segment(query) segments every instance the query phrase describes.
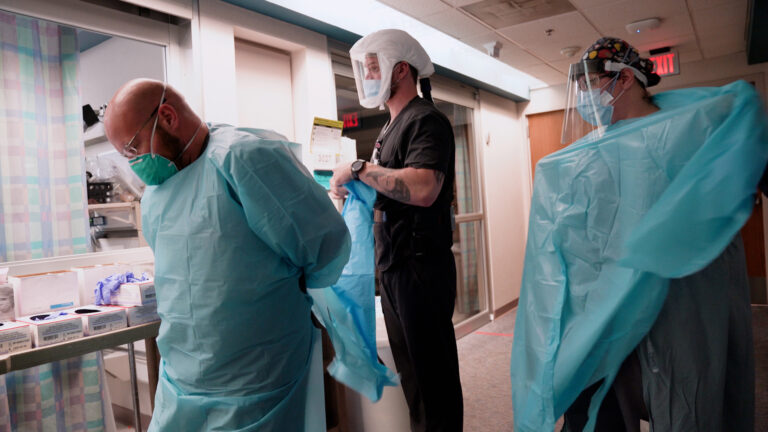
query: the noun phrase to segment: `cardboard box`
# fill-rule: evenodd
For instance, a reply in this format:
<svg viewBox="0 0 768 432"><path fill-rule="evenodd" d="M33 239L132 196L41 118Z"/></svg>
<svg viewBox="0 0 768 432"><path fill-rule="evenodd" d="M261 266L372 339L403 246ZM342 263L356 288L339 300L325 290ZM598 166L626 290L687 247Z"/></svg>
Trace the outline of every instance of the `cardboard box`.
<svg viewBox="0 0 768 432"><path fill-rule="evenodd" d="M15 311L14 291L13 286L9 283L0 283L0 322L7 321L14 321L16 316Z"/></svg>
<svg viewBox="0 0 768 432"><path fill-rule="evenodd" d="M111 305L128 306L142 306L156 303L156 298L154 282L151 278L149 281L122 284L116 293L111 296Z"/></svg>
<svg viewBox="0 0 768 432"><path fill-rule="evenodd" d="M160 320L157 310L157 303L152 303L144 306L124 306L127 316L128 326L130 327Z"/></svg>
<svg viewBox="0 0 768 432"><path fill-rule="evenodd" d="M6 354L26 350L32 348L32 337L29 324L18 322L0 322L0 354Z"/></svg>
<svg viewBox="0 0 768 432"><path fill-rule="evenodd" d="M19 318L17 321L29 324L32 335L33 343L34 347L42 347L75 339L82 338L84 334L83 329L83 324L80 316L69 314L46 320L42 318L52 315L49 313L43 313Z"/></svg>
<svg viewBox="0 0 768 432"><path fill-rule="evenodd" d="M116 263L110 264L89 266L73 267L71 270L77 274L78 281L80 305L92 305L95 301L94 289L95 290L98 282L112 275L125 273L131 270L131 265Z"/></svg>
<svg viewBox="0 0 768 432"><path fill-rule="evenodd" d="M81 317L84 335L89 336L105 333L110 331L122 329L127 327L126 308L115 306L106 306L88 305L66 310L68 314Z"/></svg>
<svg viewBox="0 0 768 432"><path fill-rule="evenodd" d="M17 276L12 276L7 279L13 286L14 293L15 313L16 317L22 317L80 306L77 273L70 271L59 271L55 272Z"/></svg>

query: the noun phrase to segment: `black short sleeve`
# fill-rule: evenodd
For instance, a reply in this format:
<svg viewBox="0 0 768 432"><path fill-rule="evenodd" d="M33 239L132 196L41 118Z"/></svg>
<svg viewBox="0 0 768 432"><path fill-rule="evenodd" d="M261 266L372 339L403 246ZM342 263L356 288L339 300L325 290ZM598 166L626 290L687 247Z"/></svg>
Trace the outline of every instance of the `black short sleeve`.
<svg viewBox="0 0 768 432"><path fill-rule="evenodd" d="M447 175L450 168L451 147L453 139L450 123L436 112L430 112L416 118L410 125L409 129L408 146L404 162L405 167L433 169Z"/></svg>

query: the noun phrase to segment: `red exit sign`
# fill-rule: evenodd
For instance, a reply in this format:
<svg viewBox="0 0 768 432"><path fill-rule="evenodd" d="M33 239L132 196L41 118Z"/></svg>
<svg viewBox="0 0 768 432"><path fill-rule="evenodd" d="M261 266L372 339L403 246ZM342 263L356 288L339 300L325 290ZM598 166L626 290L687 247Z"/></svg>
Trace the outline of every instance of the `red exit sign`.
<svg viewBox="0 0 768 432"><path fill-rule="evenodd" d="M654 63L654 72L660 76L676 75L680 73L679 64L679 60L677 52L673 51L663 53L654 55L648 58Z"/></svg>
<svg viewBox="0 0 768 432"><path fill-rule="evenodd" d="M345 129L358 127L359 125L358 115L356 112L352 112L354 113L343 114L343 128Z"/></svg>

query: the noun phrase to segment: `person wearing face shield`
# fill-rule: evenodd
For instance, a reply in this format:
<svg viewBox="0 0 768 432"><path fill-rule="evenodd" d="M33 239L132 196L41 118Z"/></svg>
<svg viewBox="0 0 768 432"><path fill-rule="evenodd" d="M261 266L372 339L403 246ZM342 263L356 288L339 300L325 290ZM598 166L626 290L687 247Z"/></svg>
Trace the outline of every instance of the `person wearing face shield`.
<svg viewBox="0 0 768 432"><path fill-rule="evenodd" d="M453 197L455 144L451 123L432 103L427 79L435 70L422 46L403 30L382 30L362 38L350 50L360 103L366 107L373 108L386 105L390 113L390 119L379 135L370 161L361 160L336 166L331 182L331 194L340 198L347 194L344 184L359 179L379 192L374 207L374 229L376 264L380 274L382 305L390 345L409 409L412 431L461 431L463 426L463 404L455 337L452 320L456 291L456 270L452 251L452 223L451 204ZM419 78L424 99L417 95L417 82Z"/></svg>
<svg viewBox="0 0 768 432"><path fill-rule="evenodd" d="M564 415L563 431L640 431L640 420L648 421L652 431L754 431L754 368L750 296L743 245L739 231L753 210L755 193L768 160L768 129L761 100L752 86L742 81L717 88L691 88L650 95L646 89L660 82L652 64L622 39L602 38L586 50L581 60L571 66L562 142L571 145L542 159L536 166L525 266L511 361L511 377L516 431L551 430L559 416Z"/></svg>
<svg viewBox="0 0 768 432"><path fill-rule="evenodd" d="M591 132L600 137L610 125L619 121L646 116L655 112L659 109L653 102L647 88L657 85L661 78L653 72L653 64L650 60L640 57L638 52L623 40L612 38L601 38L591 49L584 53L582 60L572 65L570 71L567 92L566 110L562 132L562 143L568 144L581 138Z"/></svg>
<svg viewBox="0 0 768 432"><path fill-rule="evenodd" d="M142 79L128 82L118 90L110 102L104 119L107 138L129 161L131 168L148 186L141 201L143 235L153 251L158 312L162 321L157 341L162 360L150 431L271 430L304 432L306 407L313 394L324 390L308 386L308 371L315 332L310 317L311 302L305 290L328 287L337 280L350 254L350 234L326 193L292 154L284 137L274 132L203 122L174 88L157 81Z"/></svg>

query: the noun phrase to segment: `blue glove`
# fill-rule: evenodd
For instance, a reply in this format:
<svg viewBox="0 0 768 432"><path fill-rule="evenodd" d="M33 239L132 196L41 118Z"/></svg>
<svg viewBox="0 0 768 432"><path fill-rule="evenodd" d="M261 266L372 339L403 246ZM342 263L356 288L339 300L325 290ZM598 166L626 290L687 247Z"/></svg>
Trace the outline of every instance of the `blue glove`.
<svg viewBox="0 0 768 432"><path fill-rule="evenodd" d="M148 275L144 272L139 279L139 277L134 276L133 272L128 272L121 274L114 274L98 282L94 291L96 305L107 305L111 304L111 297L119 288L121 284L145 281L149 279Z"/></svg>
<svg viewBox="0 0 768 432"><path fill-rule="evenodd" d="M55 319L64 316L68 315L68 313L66 312L52 312L54 313L47 314L43 314L37 315L30 317L31 320L36 321L43 321Z"/></svg>

